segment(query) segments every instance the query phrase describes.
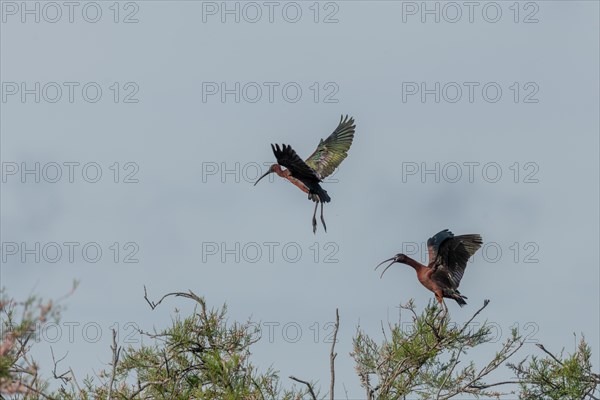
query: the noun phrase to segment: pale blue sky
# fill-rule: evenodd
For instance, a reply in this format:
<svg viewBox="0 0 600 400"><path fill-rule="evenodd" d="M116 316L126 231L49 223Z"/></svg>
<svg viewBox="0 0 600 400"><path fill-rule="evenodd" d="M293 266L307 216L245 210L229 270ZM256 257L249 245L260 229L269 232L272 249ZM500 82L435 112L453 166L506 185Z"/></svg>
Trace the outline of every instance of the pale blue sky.
<svg viewBox="0 0 600 400"><path fill-rule="evenodd" d="M502 17L493 24L495 8L480 2L470 23L466 6L458 22L450 23L455 11L440 4L440 23L431 14L421 23L421 2L366 1L277 3L270 23L268 6L261 6L262 17L250 24L256 11L240 3L240 23L231 14L221 23L221 2L145 1L122 3L117 16L112 2L97 2L102 14L95 24L96 6L78 4L69 23L69 9L40 8L40 23L20 9L22 2L2 2L1 114L3 286L17 298L32 292L55 298L67 292L73 279L81 280L81 287L67 302L63 322L75 323L73 343L69 342L67 326L53 347L58 354L70 351L65 363L90 373L109 361L110 328L118 323L124 336L132 332L129 321L144 329L167 326L174 306L186 308L182 301L169 302L152 312L142 298L145 283L152 298L176 290L193 290L214 305L229 303L231 319L253 319L263 324L264 339L255 346L256 363L300 378L319 380L325 392L328 380L329 325L338 306L341 318L338 348L338 396L346 386L350 398L363 397L349 354L357 324L379 338L381 322L398 320L397 305L413 298L421 309L431 297L407 266L392 267L382 281L372 268L379 262L445 228L460 233L481 233L487 246L468 267L460 289L470 300L465 309L449 303L453 318L465 321L487 297L492 300L484 316L497 325L503 339L515 324L551 349L573 350L573 332L585 334L599 360L599 190L598 2L539 1L515 10L512 2L497 2ZM329 232L311 232L312 205L300 191L279 179L252 187L257 165L275 161L269 143L289 143L304 157L335 128L341 114L353 115L358 126L354 143L333 182L323 184L333 199L324 209ZM82 246L95 241L103 252L100 261L92 264L81 257ZM440 82L440 102L406 91ZM11 243L24 243L31 249L39 242L41 263L12 250ZM83 327L89 323L103 330L96 344L84 339ZM210 94L223 82L231 89L240 82L239 104L233 95ZM21 167L33 168L40 162L40 184L30 173L22 184ZM37 347L43 365L50 366L50 342ZM33 93L21 98L23 83L35 92L35 82L40 82L38 104ZM239 244L240 263L222 251ZM71 264L65 242L79 242ZM43 260L55 257L53 241L64 251L55 264ZM88 183L80 173L87 163L85 179L93 180L97 169L103 171L98 183ZM62 178L53 184L56 164L61 165ZM68 181L69 162L74 162L73 184ZM441 176L420 173L437 166ZM290 23L298 8L303 12L298 22ZM496 102L491 101L498 86L503 92ZM138 263L122 262L131 252ZM454 184L457 164L462 177ZM92 104L98 86L103 94ZM297 326L303 334L293 343ZM303 94L292 103L298 86ZM463 96L453 104L459 86ZM259 86L263 96L253 103ZM530 344L521 355L537 349Z"/></svg>

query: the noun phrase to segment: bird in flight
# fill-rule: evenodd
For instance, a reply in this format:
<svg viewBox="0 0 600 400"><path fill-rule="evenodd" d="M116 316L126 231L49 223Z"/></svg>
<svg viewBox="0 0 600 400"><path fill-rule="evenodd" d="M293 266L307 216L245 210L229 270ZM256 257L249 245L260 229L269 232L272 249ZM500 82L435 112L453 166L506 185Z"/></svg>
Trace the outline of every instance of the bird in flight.
<svg viewBox="0 0 600 400"><path fill-rule="evenodd" d="M385 263L391 262L382 272L381 277L392 264L397 263L407 264L416 270L417 277L421 284L434 293L436 299L446 313L447 309L443 298L449 298L455 300L461 307L467 304L464 300L468 298L459 293L458 288L469 259L483 244L481 236L477 234L470 234L455 236L446 228L427 240L429 260L428 266L424 265L404 254L398 254L380 263L375 269Z"/></svg>
<svg viewBox="0 0 600 400"><path fill-rule="evenodd" d="M321 139L319 144L313 154L304 161L300 158L290 145L282 144L281 148L278 144L270 145L278 162L270 167L268 171L257 180L254 185L269 174L274 173L292 183L308 195L308 199L316 203L312 219L313 233L316 233L317 226L316 215L318 205L321 204L321 221L326 232L326 226L323 215L323 203L329 203L331 199L326 190L321 187L320 183L335 170L346 157L353 140L355 129L354 118L342 115L339 124L332 134L325 140Z"/></svg>

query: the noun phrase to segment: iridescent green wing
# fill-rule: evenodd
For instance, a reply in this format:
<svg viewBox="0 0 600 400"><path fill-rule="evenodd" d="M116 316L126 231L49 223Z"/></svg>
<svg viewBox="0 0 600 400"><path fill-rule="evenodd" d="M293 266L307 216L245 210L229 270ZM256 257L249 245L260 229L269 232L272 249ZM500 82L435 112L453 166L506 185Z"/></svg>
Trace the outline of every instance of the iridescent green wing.
<svg viewBox="0 0 600 400"><path fill-rule="evenodd" d="M311 156L306 160L306 164L310 167L323 179L331 174L347 156L347 153L352 143L355 131L354 118L349 118L346 114L346 117L342 116L339 124L333 133L325 141L322 138L317 148Z"/></svg>

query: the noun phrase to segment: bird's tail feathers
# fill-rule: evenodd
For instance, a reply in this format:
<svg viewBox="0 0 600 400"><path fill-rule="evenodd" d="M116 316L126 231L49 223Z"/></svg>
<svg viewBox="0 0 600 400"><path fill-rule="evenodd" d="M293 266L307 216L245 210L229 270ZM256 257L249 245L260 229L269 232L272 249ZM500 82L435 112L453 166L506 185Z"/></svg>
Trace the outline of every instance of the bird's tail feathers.
<svg viewBox="0 0 600 400"><path fill-rule="evenodd" d="M311 190L308 197L310 200L317 202L326 203L331 201L331 199L326 190L319 186L319 187L316 188Z"/></svg>
<svg viewBox="0 0 600 400"><path fill-rule="evenodd" d="M462 307L468 303L464 300L466 297L460 295L456 295L452 298L461 306L459 307Z"/></svg>
<svg viewBox="0 0 600 400"><path fill-rule="evenodd" d="M460 293L458 290L454 290L450 293L448 293L448 297L452 298L453 299L462 307L468 303L464 300L469 298L461 294Z"/></svg>

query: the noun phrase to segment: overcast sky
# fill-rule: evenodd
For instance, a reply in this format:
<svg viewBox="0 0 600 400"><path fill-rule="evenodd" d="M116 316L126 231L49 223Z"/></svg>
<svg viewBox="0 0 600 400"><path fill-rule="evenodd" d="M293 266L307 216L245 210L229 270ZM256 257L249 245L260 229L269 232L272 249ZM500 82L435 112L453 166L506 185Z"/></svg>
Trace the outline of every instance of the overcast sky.
<svg viewBox="0 0 600 400"><path fill-rule="evenodd" d="M1 50L2 263L0 284L20 300L32 292L54 299L69 291L73 278L81 281L80 289L67 300L60 337L50 326L36 352L49 375L51 345L74 369L91 373L109 362L110 328L118 325L122 343L141 341L133 328L166 327L175 307L189 309L183 301L169 301L152 312L143 299L143 284L154 299L170 291L194 290L215 306L228 302L231 320L253 319L262 325L263 338L254 348L255 361L264 369L271 365L283 375L319 380L325 393L328 380L328 342L336 307L340 310L337 393L363 397L350 355L357 324L380 340L382 322L398 322L398 306L413 298L421 310L432 297L408 266L394 266L381 281L372 267L402 250L425 263L424 242L445 227L457 234L480 233L486 244L466 270L460 289L469 299L465 308L449 302L451 317L463 322L487 299L492 300L483 317L494 323L501 341L513 327L552 350L574 350L573 333L585 335L593 349L596 369L600 352L599 303L599 68L598 3L593 1L475 2L473 6L456 3L377 1L235 3L180 1L96 2L75 4L2 1ZM277 177L251 185L274 159L270 143L287 143L305 158L336 126L342 113L356 118L355 141L337 173L323 184L333 200L324 207L328 232L311 230L312 203L298 189ZM472 357L480 361L494 352L497 344ZM538 351L530 342L520 355Z"/></svg>

